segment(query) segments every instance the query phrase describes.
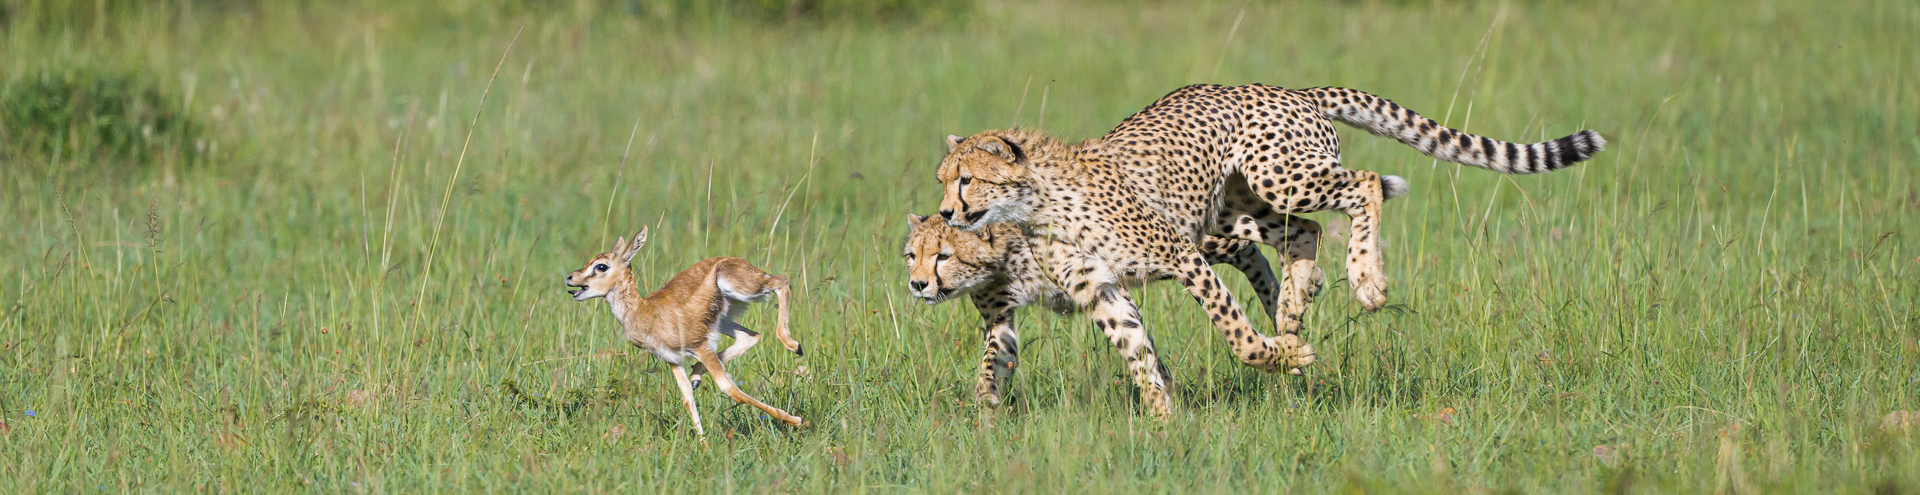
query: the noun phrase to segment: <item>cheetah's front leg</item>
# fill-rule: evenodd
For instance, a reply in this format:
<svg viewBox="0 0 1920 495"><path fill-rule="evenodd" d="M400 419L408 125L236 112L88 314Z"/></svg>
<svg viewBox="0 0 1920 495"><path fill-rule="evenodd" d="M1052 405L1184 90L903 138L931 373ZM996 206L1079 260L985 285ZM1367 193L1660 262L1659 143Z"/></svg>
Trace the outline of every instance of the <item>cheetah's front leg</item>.
<svg viewBox="0 0 1920 495"><path fill-rule="evenodd" d="M1152 341L1144 328L1136 305L1120 286L1104 285L1095 290L1099 292L1088 315L1126 361L1136 385L1140 389L1142 405L1158 419L1167 420L1172 417L1169 391L1172 380L1164 365L1158 360Z"/></svg>
<svg viewBox="0 0 1920 495"><path fill-rule="evenodd" d="M981 362L978 382L976 388L976 399L992 407L1001 406L1005 384L1011 377L1017 365L1018 338L1014 325L1015 309L1011 303L1011 296L1003 292L991 291L970 297L985 323L983 334L984 355Z"/></svg>
<svg viewBox="0 0 1920 495"><path fill-rule="evenodd" d="M1285 369L1298 375L1300 368L1310 365L1315 359L1312 347L1304 342L1297 334L1288 333L1273 337L1267 337L1259 333L1223 284L1198 252L1189 250L1182 257L1184 261L1177 270L1178 278L1192 296L1201 303L1218 329L1231 345L1237 358L1244 364L1269 372Z"/></svg>
<svg viewBox="0 0 1920 495"><path fill-rule="evenodd" d="M1210 264L1229 264L1244 274L1253 288L1262 306L1277 325L1284 326L1283 305L1280 300L1283 290L1267 259L1260 252L1255 243L1237 239L1229 239L1213 236L1206 236L1200 245L1200 250Z"/></svg>

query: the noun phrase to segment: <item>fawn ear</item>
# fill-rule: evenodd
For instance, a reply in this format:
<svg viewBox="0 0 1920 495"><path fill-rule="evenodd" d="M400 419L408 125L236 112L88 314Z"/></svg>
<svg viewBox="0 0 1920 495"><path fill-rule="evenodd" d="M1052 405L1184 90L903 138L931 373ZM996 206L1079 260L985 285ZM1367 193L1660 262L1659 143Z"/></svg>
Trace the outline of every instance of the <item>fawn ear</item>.
<svg viewBox="0 0 1920 495"><path fill-rule="evenodd" d="M1024 152L1010 142L1003 138L995 137L976 144L976 148L995 155L1010 163L1018 164L1024 160Z"/></svg>
<svg viewBox="0 0 1920 495"><path fill-rule="evenodd" d="M954 151L966 138L962 136L949 134L946 139L950 153Z"/></svg>
<svg viewBox="0 0 1920 495"><path fill-rule="evenodd" d="M625 237L620 237L616 239L615 245L611 249L611 253L618 255L626 251L627 241Z"/></svg>
<svg viewBox="0 0 1920 495"><path fill-rule="evenodd" d="M629 262L636 255L639 250L646 242L648 234L648 228L643 226L640 232L635 234L631 245L623 255L622 253L623 261Z"/></svg>
<svg viewBox="0 0 1920 495"><path fill-rule="evenodd" d="M910 226L911 225L917 225L923 222L930 217L921 215L909 213L908 216Z"/></svg>

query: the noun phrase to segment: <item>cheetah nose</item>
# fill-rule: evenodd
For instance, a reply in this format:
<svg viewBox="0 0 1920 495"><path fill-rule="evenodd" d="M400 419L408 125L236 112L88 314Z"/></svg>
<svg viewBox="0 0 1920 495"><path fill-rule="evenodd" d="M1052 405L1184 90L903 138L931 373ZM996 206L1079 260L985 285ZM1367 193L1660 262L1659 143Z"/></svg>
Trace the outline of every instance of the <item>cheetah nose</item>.
<svg viewBox="0 0 1920 495"><path fill-rule="evenodd" d="M928 282L915 280L908 283L911 292L915 292L916 293L921 291L928 286Z"/></svg>
<svg viewBox="0 0 1920 495"><path fill-rule="evenodd" d="M938 212L944 220L951 221L953 218L954 210L950 209L942 209Z"/></svg>

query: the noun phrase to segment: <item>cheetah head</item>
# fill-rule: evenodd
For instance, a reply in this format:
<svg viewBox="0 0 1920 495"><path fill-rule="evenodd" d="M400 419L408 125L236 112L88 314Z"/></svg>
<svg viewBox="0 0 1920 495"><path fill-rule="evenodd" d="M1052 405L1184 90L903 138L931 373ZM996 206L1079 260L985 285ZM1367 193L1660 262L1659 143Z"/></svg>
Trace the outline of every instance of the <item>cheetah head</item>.
<svg viewBox="0 0 1920 495"><path fill-rule="evenodd" d="M1001 262L995 246L976 232L967 232L949 225L942 219L912 214L908 214L910 232L903 247L903 258L909 266L909 294L930 304L936 304L953 298L992 278Z"/></svg>
<svg viewBox="0 0 1920 495"><path fill-rule="evenodd" d="M967 231L974 231L988 224L1000 222L1024 222L1033 210L1031 203L1036 200L1029 176L1029 160L1016 131L985 131L970 137L948 136L949 153L944 157L938 171L938 178L943 183L944 191L939 213L948 225Z"/></svg>

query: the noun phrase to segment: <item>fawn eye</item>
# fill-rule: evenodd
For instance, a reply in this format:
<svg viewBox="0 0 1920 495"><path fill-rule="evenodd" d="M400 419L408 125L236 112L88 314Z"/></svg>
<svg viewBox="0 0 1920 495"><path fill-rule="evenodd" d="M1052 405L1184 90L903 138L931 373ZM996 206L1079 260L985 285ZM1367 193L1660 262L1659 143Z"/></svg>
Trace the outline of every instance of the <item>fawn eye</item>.
<svg viewBox="0 0 1920 495"><path fill-rule="evenodd" d="M598 264L594 267L596 271L603 272L607 271L609 267L604 263L602 264Z"/></svg>

